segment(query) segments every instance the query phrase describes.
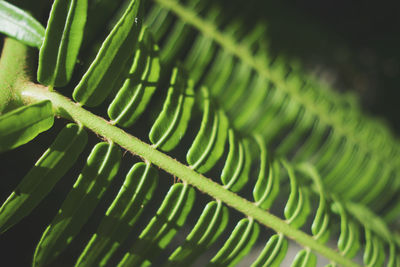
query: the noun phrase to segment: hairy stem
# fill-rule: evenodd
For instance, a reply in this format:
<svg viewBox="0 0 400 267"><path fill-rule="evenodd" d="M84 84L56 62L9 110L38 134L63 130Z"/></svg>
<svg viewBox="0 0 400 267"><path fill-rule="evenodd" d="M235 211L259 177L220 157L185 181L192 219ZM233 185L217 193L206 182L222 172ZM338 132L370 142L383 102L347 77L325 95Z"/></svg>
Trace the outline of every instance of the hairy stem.
<svg viewBox="0 0 400 267"><path fill-rule="evenodd" d="M294 240L303 246L311 249L333 261L344 266L360 266L344 257L332 249L320 244L312 237L290 226L283 220L260 208L255 204L246 200L226 189L222 186L203 176L184 164L155 149L150 145L127 133L121 129L112 125L104 119L93 114L67 98L55 92L52 92L40 86L33 84L26 84L21 90L21 94L24 99L32 102L47 99L51 101L58 115L65 118L73 120L105 138L118 144L125 149L149 161L175 176L188 183L214 198L223 202L247 216L253 218L262 224Z"/></svg>
<svg viewBox="0 0 400 267"><path fill-rule="evenodd" d="M29 82L31 80L27 71L29 65L27 60L29 52L28 48L18 42L11 39L7 39L4 45L3 54L0 63L0 78L0 90L4 91L8 90L8 94L15 96L25 103L35 102L46 99L51 101L58 116L72 120L111 141L119 145L125 149L149 161L175 176L188 183L214 198L223 202L247 216L253 218L262 224L294 240L305 247L309 248L335 262L344 266L360 266L332 249L319 243L312 237L299 230L292 227L283 220L258 207L255 203L250 202L244 199L208 178L196 172L192 169L156 149L150 145L127 133L121 129L113 125L106 120L86 110L76 103L56 92L50 90L43 86ZM5 101L11 102L8 98L4 97ZM0 102L1 108L4 104Z"/></svg>
<svg viewBox="0 0 400 267"><path fill-rule="evenodd" d="M29 48L16 40L9 38L5 38L3 46L3 50L0 59L0 114L4 113L18 106L22 105L18 92L13 89L19 87L19 84L25 83L29 76L27 72L28 68L28 54Z"/></svg>

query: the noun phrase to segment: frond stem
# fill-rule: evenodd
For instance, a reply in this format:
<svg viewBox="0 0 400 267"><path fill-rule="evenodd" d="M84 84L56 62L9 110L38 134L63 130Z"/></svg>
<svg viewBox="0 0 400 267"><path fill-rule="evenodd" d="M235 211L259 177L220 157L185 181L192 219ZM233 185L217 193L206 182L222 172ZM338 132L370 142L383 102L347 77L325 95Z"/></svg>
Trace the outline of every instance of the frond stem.
<svg viewBox="0 0 400 267"><path fill-rule="evenodd" d="M47 99L51 101L58 116L75 121L83 125L92 131L114 142L130 152L146 159L159 167L214 198L223 202L247 216L253 218L262 224L292 239L303 246L307 247L333 261L344 266L353 267L359 265L341 255L329 247L323 246L312 237L299 230L292 227L283 220L268 212L258 207L256 204L244 199L208 178L196 172L188 166L181 163L156 149L150 145L127 133L121 129L112 125L106 120L91 113L69 99L55 92L51 92L45 87L31 83L27 83L21 90L21 95L26 102L34 102Z"/></svg>

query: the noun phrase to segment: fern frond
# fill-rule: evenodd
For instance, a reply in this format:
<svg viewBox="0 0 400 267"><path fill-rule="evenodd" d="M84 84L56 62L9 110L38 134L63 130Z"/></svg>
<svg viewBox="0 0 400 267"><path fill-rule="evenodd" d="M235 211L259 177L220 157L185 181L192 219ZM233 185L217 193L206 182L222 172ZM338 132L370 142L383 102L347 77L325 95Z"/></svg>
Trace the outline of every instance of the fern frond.
<svg viewBox="0 0 400 267"><path fill-rule="evenodd" d="M71 190L56 216L44 233L35 253L34 264L38 266L50 264L76 237L117 174L121 153L116 144L144 160L132 166L119 191L76 262L76 266L107 265L112 257L120 255L119 266L149 266L172 242L189 217L199 190L210 197L185 240L174 248L166 260L167 265L187 266L224 236L223 245L216 250L208 266L234 266L248 254L259 239L267 244L251 266L279 266L286 255L290 238L302 246L291 266L316 266L316 253L325 256L335 265L358 266L352 259L361 249L364 253L364 265L382 266L389 250L388 266L398 266L400 245L397 237L391 235L385 223L364 204L380 210L398 191L399 184L396 177L398 146L385 130L376 129L376 124L361 116L357 108L342 97L317 90L317 83L306 84L295 68L290 73L280 57L269 63L256 41L265 28L258 27L248 35L242 23L232 23L219 15L219 8L210 8L201 1L189 1L184 6L172 0L157 0L164 8L155 5L146 21L148 28L141 25L142 5L139 0L131 0L126 7L73 92L75 102L53 90L53 86L64 85L70 78L54 83L66 71L70 76L77 60L67 68L55 68L49 88L27 82L18 88L22 101L46 106L45 119L53 119L53 115L77 122L67 126L0 209L0 228L5 230L29 214L73 164L85 145L87 137L84 128L89 129L107 141L96 145L75 185ZM128 237L155 192L159 172L155 166L179 178L182 182L171 185L154 216L131 243ZM47 29L45 39L50 47L42 46L41 55L48 49L55 52L39 59L39 68L66 58L74 58L51 42L51 31ZM139 118L150 119L149 144L131 135L132 127L142 127ZM20 111L28 111L25 120L31 123L35 114L27 106L0 116L0 125L10 117L15 122ZM287 202L280 218L269 211L278 198ZM100 106L108 111L108 120L96 115L81 106ZM75 55L81 43L61 38L67 51ZM186 155L186 164L173 159L170 155L179 145ZM335 250L325 245L336 230L340 232ZM71 15L71 19L59 19L64 25L81 25L78 18ZM274 232L267 241L260 234L266 227ZM242 215L236 223L231 215L232 208ZM224 233L229 222L236 226L230 233ZM275 151L270 147L280 135L283 141L278 141ZM383 204L372 205L386 193ZM161 111L153 118L148 116L153 109ZM200 30L200 36L187 25L192 24ZM306 223L311 214L313 222L309 230ZM30 139L47 128L43 127L24 141ZM213 181L205 176L220 177L220 182ZM381 178L375 185L372 178L379 174ZM173 19L168 10L172 10L179 18ZM286 156L298 150L293 160ZM356 173L356 168L366 168L365 172ZM183 145L185 138L191 138L189 145ZM50 17L59 12L54 7ZM86 6L78 10L86 14ZM254 119L249 119L252 113L258 114ZM363 187L351 190L350 185ZM163 101L154 101L154 95ZM359 238L365 234L365 243ZM224 24L223 32L217 28ZM185 56L183 46L189 51ZM256 99L257 106L250 105ZM192 35L194 42L187 41Z"/></svg>
<svg viewBox="0 0 400 267"><path fill-rule="evenodd" d="M331 90L318 90L319 84L315 82L305 81L297 70L282 62L281 58L272 59L252 50L252 36L236 37L237 30L231 31L226 25L222 31L216 18L200 15L191 5L197 1L182 4L174 0L157 0L156 2L179 18L174 24L172 19L168 19L168 15L155 18L158 8L150 12L149 26L159 39L168 38L175 35L179 28L179 34L189 35L189 25L196 29L194 41L190 44L186 43L180 47L190 51L184 59L199 83L208 86L213 97L223 108L237 130L249 133L258 133L264 136L269 145L285 132L289 132L286 137L278 141L276 152L283 156L298 151L295 157L296 161L310 161L317 166L327 184L339 195L347 199L360 201L378 211L393 198L398 188L391 187L394 178L390 173L397 173L399 149L390 134L377 128L375 123L362 117L356 106L348 104L347 99L331 92ZM160 45L162 51L170 57L170 62L183 57L169 50L167 40L164 45ZM201 55L213 54L215 60L206 63L192 64L193 60ZM379 205L374 204L383 192L387 195ZM371 183L372 179L377 176L381 177L378 184ZM237 119L238 110L248 116ZM253 99L261 97L257 107ZM254 113L264 114L254 120ZM377 168L372 162L378 162L382 169ZM212 14L213 9L209 8L207 14ZM328 138L324 140L325 133L329 133ZM209 45L198 45L207 41ZM338 184L337 177L343 177ZM173 29L169 31L164 30L168 27ZM232 29L241 28L233 25ZM248 92L245 88L250 88L251 93ZM163 24L163 28L156 27ZM180 26L183 22L185 27Z"/></svg>

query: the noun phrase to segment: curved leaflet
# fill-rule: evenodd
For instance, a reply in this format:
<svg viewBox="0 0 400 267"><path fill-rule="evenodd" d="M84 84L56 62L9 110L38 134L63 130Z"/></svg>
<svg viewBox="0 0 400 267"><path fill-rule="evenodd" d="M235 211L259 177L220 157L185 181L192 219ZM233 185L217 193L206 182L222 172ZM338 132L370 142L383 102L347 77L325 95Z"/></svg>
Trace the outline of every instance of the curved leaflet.
<svg viewBox="0 0 400 267"><path fill-rule="evenodd" d="M192 70L190 75L193 80L197 83L199 81L208 65L213 58L213 53L216 48L214 42L209 38L204 36L200 36L196 41L185 60L184 65L186 70Z"/></svg>
<svg viewBox="0 0 400 267"><path fill-rule="evenodd" d="M288 247L288 242L286 238L281 234L276 234L271 236L266 245L257 259L250 267L279 267L286 255Z"/></svg>
<svg viewBox="0 0 400 267"><path fill-rule="evenodd" d="M312 224L311 229L314 238L323 244L328 241L331 233L330 222L330 215L328 203L325 197L327 192L325 191L320 177L318 173L312 165L306 163L300 165L295 168L305 175L313 180L316 188L315 192L316 191L319 195L319 203L315 217Z"/></svg>
<svg viewBox="0 0 400 267"><path fill-rule="evenodd" d="M264 209L269 209L278 195L279 191L280 173L280 167L278 161L275 160L271 163L268 158L266 146L263 140L260 136L254 136L260 151L260 161L259 174L255 185L253 191L253 197L255 201L258 206Z"/></svg>
<svg viewBox="0 0 400 267"><path fill-rule="evenodd" d="M165 151L170 151L176 146L184 135L186 131L189 120L190 120L191 112L194 101L193 81L186 79L186 75L184 75L181 68L174 68L172 75L167 97L162 110L160 114L153 125L149 134L150 141L156 146Z"/></svg>
<svg viewBox="0 0 400 267"><path fill-rule="evenodd" d="M168 193L156 214L147 226L142 232L134 244L124 256L118 266L147 266L151 265L151 260L156 258L157 254L168 245L179 229L183 226L195 200L195 190L187 184L175 184L170 189Z"/></svg>
<svg viewBox="0 0 400 267"><path fill-rule="evenodd" d="M184 243L175 250L168 259L168 263L167 266L187 266L208 249L215 242L225 229L228 223L229 212L227 207L226 207L219 201L212 201L207 204L194 227L186 239Z"/></svg>
<svg viewBox="0 0 400 267"><path fill-rule="evenodd" d="M214 110L209 95L208 91L204 86L201 91L203 95L203 115L199 132L196 136L194 141L187 154L186 159L189 164L200 173L205 173L213 167L223 154L229 125L228 120L223 111L219 110Z"/></svg>
<svg viewBox="0 0 400 267"><path fill-rule="evenodd" d="M365 236L366 244L363 258L365 266L374 266L378 267L383 266L383 265L385 261L385 250L381 240L375 234L374 236L368 228L365 232Z"/></svg>
<svg viewBox="0 0 400 267"><path fill-rule="evenodd" d="M302 250L298 253L297 254L291 266L292 267L315 267L317 263L317 259L316 255L311 252L311 250L307 249L303 249L305 250Z"/></svg>
<svg viewBox="0 0 400 267"><path fill-rule="evenodd" d="M96 106L103 102L111 91L118 75L122 72L127 62L130 58L135 49L141 24L141 20L135 20L140 8L140 0L132 0L121 18L103 43L96 57L82 79L74 90L73 95L73 99L83 105L91 106Z"/></svg>
<svg viewBox="0 0 400 267"><path fill-rule="evenodd" d="M251 165L251 155L249 149L249 141L245 139L240 139L236 137L234 132L231 128L229 131L229 151L226 162L222 171L221 176L221 180L225 187L226 188L234 192L239 191L247 182L249 178L249 174Z"/></svg>
<svg viewBox="0 0 400 267"><path fill-rule="evenodd" d="M131 126L139 117L144 111L157 87L161 71L160 61L158 55L158 46L155 45L148 32L146 27L143 27L139 39L139 47L136 51L134 58L134 61L129 72L129 76L125 81L122 87L118 92L108 109L108 114L113 123L127 127Z"/></svg>
<svg viewBox="0 0 400 267"><path fill-rule="evenodd" d="M338 242L338 247L342 254L349 258L354 258L360 248L359 233L359 226L352 220L348 218L348 215L343 206L340 202L336 201L332 207L332 210L340 215L340 234Z"/></svg>
<svg viewBox="0 0 400 267"><path fill-rule="evenodd" d="M400 266L400 254L398 250L397 248L396 250L396 246L393 242L391 243L390 244L390 253L387 265L389 267L396 267Z"/></svg>
<svg viewBox="0 0 400 267"><path fill-rule="evenodd" d="M88 0L72 0L68 1L62 0L56 0L53 4L52 8L46 29L45 37L39 53L39 63L37 77L39 82L46 85L59 87L67 84L71 78L74 67L76 63L83 36L87 13Z"/></svg>
<svg viewBox="0 0 400 267"><path fill-rule="evenodd" d="M253 121L257 123L259 117L263 114L260 107L265 105L266 100L267 96L270 91L266 88L269 88L268 80L261 76L257 76L253 78L253 81L250 87L251 91L247 93L248 95L245 101L241 102L240 108L237 108L235 116L233 123L237 129L243 129L248 131L254 127L251 126Z"/></svg>
<svg viewBox="0 0 400 267"><path fill-rule="evenodd" d="M208 266L221 266L228 267L235 266L251 249L258 237L259 231L259 225L252 219L245 218L245 219L240 220L224 245L218 252L211 260Z"/></svg>
<svg viewBox="0 0 400 267"><path fill-rule="evenodd" d="M284 214L286 218L288 223L292 226L298 228L302 226L306 221L309 214L311 210L308 196L306 192L298 184L297 178L295 172L293 168L290 164L285 161L282 161L283 165L287 170L290 182L290 193L289 198L285 207Z"/></svg>

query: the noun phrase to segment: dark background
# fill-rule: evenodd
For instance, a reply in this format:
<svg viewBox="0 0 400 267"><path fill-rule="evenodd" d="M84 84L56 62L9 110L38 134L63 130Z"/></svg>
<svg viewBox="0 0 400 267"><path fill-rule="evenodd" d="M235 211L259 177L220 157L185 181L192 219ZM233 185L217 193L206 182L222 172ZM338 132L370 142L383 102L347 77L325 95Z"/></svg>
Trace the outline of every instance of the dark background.
<svg viewBox="0 0 400 267"><path fill-rule="evenodd" d="M300 60L307 69L333 85L336 90L356 92L366 113L372 116L378 116L387 120L391 128L397 132L400 130L399 106L397 100L399 96L400 72L400 23L399 8L395 1L323 1L311 0L301 1L265 1L264 7L256 9L260 18L264 18L267 22L269 33L269 41L273 51L287 55L290 59ZM253 1L255 6L261 1Z"/></svg>

